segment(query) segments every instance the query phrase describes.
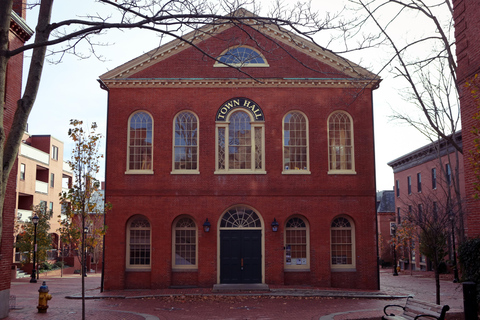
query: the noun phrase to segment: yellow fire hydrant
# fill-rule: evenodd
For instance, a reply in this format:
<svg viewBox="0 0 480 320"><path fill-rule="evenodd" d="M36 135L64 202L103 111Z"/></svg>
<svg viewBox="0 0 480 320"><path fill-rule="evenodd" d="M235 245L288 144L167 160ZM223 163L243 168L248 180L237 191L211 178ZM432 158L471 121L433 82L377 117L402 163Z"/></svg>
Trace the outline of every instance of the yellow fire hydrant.
<svg viewBox="0 0 480 320"><path fill-rule="evenodd" d="M43 283L39 290L38 289L39 295L39 300L37 308L38 309L38 313L46 313L48 308L48 306L47 301L52 299L52 297L49 293L48 295L49 290L47 285L45 281L43 281Z"/></svg>

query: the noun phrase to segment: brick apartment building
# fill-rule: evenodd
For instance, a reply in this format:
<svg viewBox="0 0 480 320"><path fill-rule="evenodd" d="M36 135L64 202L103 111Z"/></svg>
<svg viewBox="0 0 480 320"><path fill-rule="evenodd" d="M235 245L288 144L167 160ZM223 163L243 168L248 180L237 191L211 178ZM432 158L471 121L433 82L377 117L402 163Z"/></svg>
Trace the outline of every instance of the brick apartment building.
<svg viewBox="0 0 480 320"><path fill-rule="evenodd" d="M2 235L2 239L0 245L0 318L4 318L8 315L10 288L10 281L12 262L14 236L13 232L16 198L16 181L17 167L13 166L7 185L5 201L3 206ZM7 67L6 84L6 94L3 98L5 102L3 123L5 132L9 132L12 124L17 101L21 98L22 81L23 55L19 54L9 59ZM22 5L22 1L14 1L8 38L9 42L9 48L12 49L20 47L32 36L33 32L27 25L25 21L25 9Z"/></svg>
<svg viewBox="0 0 480 320"><path fill-rule="evenodd" d="M63 161L63 142L49 135L30 135L25 133L19 149L18 160L17 191L17 204L16 208L19 219L18 223L27 222L32 215L32 207L38 205L43 205L47 209L53 211L53 215L50 221L50 233L52 237L52 249L49 253L49 258L56 258L56 252L60 247L60 240L58 216L61 212L61 205L59 201L59 194L67 188L72 182L72 172L70 167L67 163ZM19 251L15 256L14 262L20 262L21 254Z"/></svg>
<svg viewBox="0 0 480 320"><path fill-rule="evenodd" d="M395 193L396 223L401 224L409 214L423 211L427 214L433 210L438 210L439 214L443 214L443 210L447 210L447 198L452 195L450 199L455 199L455 187L459 192L462 206L464 206L465 192L463 155L458 153L458 164L457 160L457 155L454 148L443 140L439 140L424 146L387 163L393 168L395 184L394 189ZM405 253L405 259L399 262L402 268L410 268L405 262L413 264L412 270L430 270L426 257L420 253L418 243L414 243L415 247L412 251L411 262L409 255ZM462 130L455 134L454 140L461 148L462 144ZM456 220L456 235L461 234L463 222ZM454 214L459 216L457 206L452 206ZM458 176L454 172L458 165ZM454 250L449 250L451 255ZM451 249L451 242L449 243Z"/></svg>
<svg viewBox="0 0 480 320"><path fill-rule="evenodd" d="M221 25L205 26L200 32L187 35L199 48L220 59L217 63L190 45L174 40L100 76L102 88L108 90L108 114L106 168L106 200L114 207L107 217L105 290L132 288L160 288L185 285L206 286L223 283L304 284L326 287L379 289L376 242L376 204L372 96L380 81L374 74L302 38L280 29L267 26L225 23ZM224 64L240 67L241 72Z"/></svg>
<svg viewBox="0 0 480 320"><path fill-rule="evenodd" d="M453 0L454 12L457 64L457 82L460 88L460 98L461 114L463 137L463 149L465 154L475 149L474 137L471 131L474 125L478 127L478 123L474 122L473 115L480 110L475 104L469 90L464 87L465 83L477 74L480 74L480 20L478 19L480 12L480 2L475 0ZM469 157L464 157L466 198L466 209L467 215L465 232L468 237L480 236L480 205L479 200L474 198L475 193L474 184L478 180L469 161Z"/></svg>

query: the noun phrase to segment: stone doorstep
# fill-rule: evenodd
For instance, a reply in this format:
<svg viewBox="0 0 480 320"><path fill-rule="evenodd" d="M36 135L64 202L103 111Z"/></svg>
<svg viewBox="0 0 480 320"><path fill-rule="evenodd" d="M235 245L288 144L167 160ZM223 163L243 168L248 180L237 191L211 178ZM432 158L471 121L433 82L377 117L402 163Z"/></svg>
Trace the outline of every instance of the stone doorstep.
<svg viewBox="0 0 480 320"><path fill-rule="evenodd" d="M240 291L270 291L269 286L266 284L257 283L255 284L214 284L212 292L221 292Z"/></svg>

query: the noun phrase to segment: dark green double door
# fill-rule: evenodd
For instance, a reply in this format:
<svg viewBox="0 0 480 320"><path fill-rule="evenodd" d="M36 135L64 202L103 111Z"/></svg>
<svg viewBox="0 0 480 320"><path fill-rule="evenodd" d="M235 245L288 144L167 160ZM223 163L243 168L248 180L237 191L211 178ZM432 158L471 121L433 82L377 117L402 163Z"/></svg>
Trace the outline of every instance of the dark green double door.
<svg viewBox="0 0 480 320"><path fill-rule="evenodd" d="M220 283L261 283L262 279L261 234L261 230L220 230Z"/></svg>

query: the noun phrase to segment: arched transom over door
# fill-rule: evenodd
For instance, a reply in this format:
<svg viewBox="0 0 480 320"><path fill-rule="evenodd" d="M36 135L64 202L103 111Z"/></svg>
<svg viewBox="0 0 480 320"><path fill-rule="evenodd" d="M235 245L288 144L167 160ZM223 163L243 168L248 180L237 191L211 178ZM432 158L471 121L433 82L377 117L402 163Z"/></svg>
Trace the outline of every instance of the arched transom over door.
<svg viewBox="0 0 480 320"><path fill-rule="evenodd" d="M220 283L262 283L263 255L262 221L260 216L252 209L245 206L235 206L225 212L220 222L219 228L220 246L220 255L219 259L220 265Z"/></svg>

